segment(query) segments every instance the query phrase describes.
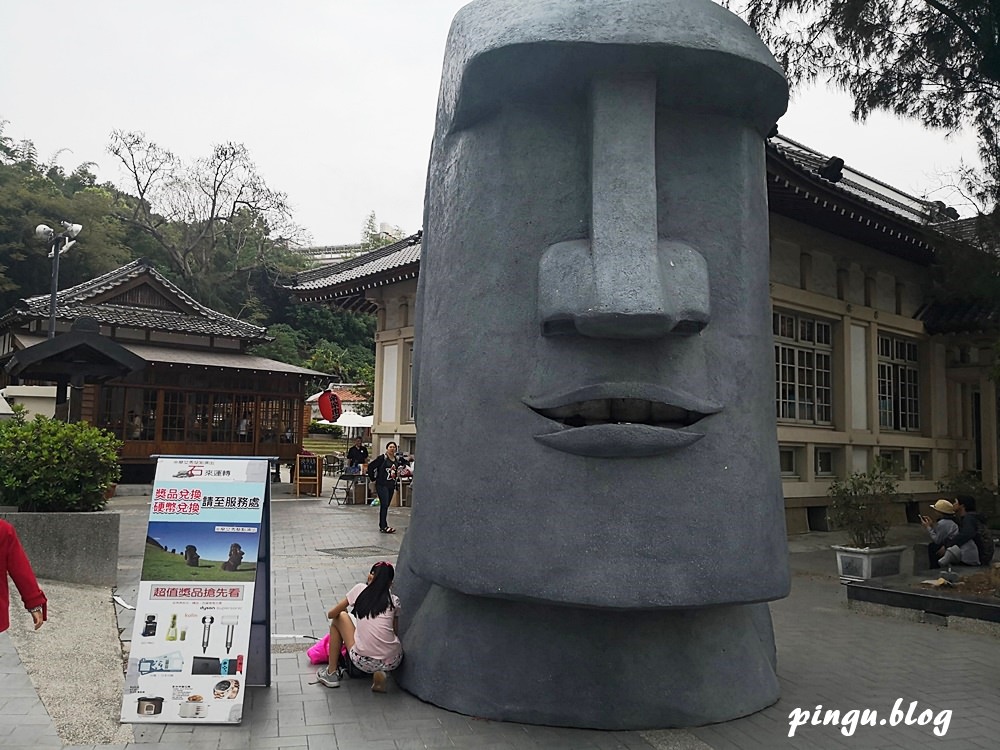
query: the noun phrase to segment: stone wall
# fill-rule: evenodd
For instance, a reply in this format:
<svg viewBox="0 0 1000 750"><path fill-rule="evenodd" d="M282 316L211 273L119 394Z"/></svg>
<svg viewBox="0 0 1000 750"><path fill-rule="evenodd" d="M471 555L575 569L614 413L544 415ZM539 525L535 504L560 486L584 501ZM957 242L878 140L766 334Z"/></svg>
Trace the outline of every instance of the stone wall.
<svg viewBox="0 0 1000 750"><path fill-rule="evenodd" d="M83 513L37 512L0 513L0 517L9 522L15 529L25 549L37 577L72 583L113 586L117 584L120 515L110 512Z"/></svg>

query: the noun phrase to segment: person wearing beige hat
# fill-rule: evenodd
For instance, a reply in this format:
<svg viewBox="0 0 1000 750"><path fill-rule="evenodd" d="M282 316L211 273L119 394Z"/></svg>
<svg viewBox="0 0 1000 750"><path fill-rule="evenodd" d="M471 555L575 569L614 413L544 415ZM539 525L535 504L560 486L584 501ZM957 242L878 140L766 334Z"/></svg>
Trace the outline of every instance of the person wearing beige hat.
<svg viewBox="0 0 1000 750"><path fill-rule="evenodd" d="M928 532L931 540L928 546L928 561L931 568L942 567L942 550L948 549L950 541L958 535L958 526L954 519L955 513L954 503L946 499L940 497L930 507L934 514L933 518L928 516L920 516L921 523Z"/></svg>

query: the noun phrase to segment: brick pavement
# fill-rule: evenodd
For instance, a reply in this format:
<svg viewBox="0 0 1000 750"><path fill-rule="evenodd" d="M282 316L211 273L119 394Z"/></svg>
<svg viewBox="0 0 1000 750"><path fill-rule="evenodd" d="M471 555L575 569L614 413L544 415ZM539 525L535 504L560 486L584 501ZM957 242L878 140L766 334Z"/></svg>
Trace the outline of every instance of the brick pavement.
<svg viewBox="0 0 1000 750"><path fill-rule="evenodd" d="M250 688L242 726L137 725L135 748L152 745L179 750L226 750L230 748L275 748L401 750L412 748L669 748L673 750L789 748L987 748L1000 744L999 692L995 675L1000 674L1000 644L992 637L886 617L870 617L847 611L842 587L830 576L796 575L790 598L773 604L783 696L775 706L747 718L697 729L642 732L601 732L491 722L458 715L424 703L391 685L388 695L373 696L366 681L346 681L337 691L315 684L315 672L302 651L309 643L296 635L322 635L326 627L325 610L378 559L394 559L408 522L408 509L393 509L390 521L401 533L391 536L378 534L375 508L328 505L325 499L291 499L279 484L273 506L273 592L275 647L272 688ZM0 748L44 750L60 747L55 730L37 699L5 635L0 635ZM929 708L934 715L949 708L953 713L946 737L935 737L930 726L859 726L852 737L843 736L838 726L802 726L788 739L788 715L795 709L874 709L887 721L896 700L917 701L917 715ZM119 594L133 602L147 510L142 499L114 503L123 520ZM833 570L832 554L814 553L819 571ZM123 612L119 624L131 632L128 612ZM793 543L793 560L807 558ZM510 679L531 679L531 675L512 675Z"/></svg>

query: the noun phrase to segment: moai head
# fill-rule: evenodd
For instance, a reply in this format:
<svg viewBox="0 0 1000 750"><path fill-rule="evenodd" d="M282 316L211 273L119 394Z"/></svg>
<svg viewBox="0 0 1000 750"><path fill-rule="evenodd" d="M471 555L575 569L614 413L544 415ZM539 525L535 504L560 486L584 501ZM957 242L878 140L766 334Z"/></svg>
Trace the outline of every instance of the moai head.
<svg viewBox="0 0 1000 750"><path fill-rule="evenodd" d="M782 494L777 463L769 293L764 138L786 107L787 87L782 71L759 39L736 16L707 0L477 0L458 13L449 37L428 179L416 350L420 445L424 456L407 543L413 571L429 581L470 594L612 608L669 608L760 601L784 596L788 587Z"/></svg>

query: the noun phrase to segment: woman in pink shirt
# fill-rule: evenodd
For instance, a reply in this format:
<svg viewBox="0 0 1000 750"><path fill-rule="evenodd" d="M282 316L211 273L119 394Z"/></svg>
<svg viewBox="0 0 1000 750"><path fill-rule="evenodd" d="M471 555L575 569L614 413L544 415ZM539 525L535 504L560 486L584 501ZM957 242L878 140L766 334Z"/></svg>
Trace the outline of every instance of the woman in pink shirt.
<svg viewBox="0 0 1000 750"><path fill-rule="evenodd" d="M318 680L327 687L339 687L341 677L344 673L352 677L373 676L372 692L385 693L386 673L399 667L403 656L402 647L397 634L400 601L390 590L394 575L394 568L389 562L378 562L372 567L365 583L354 586L340 602L328 611L328 617L331 621L329 648L333 670L328 666L317 673ZM346 658L340 655L342 642L347 648ZM346 611L352 606L356 623Z"/></svg>

